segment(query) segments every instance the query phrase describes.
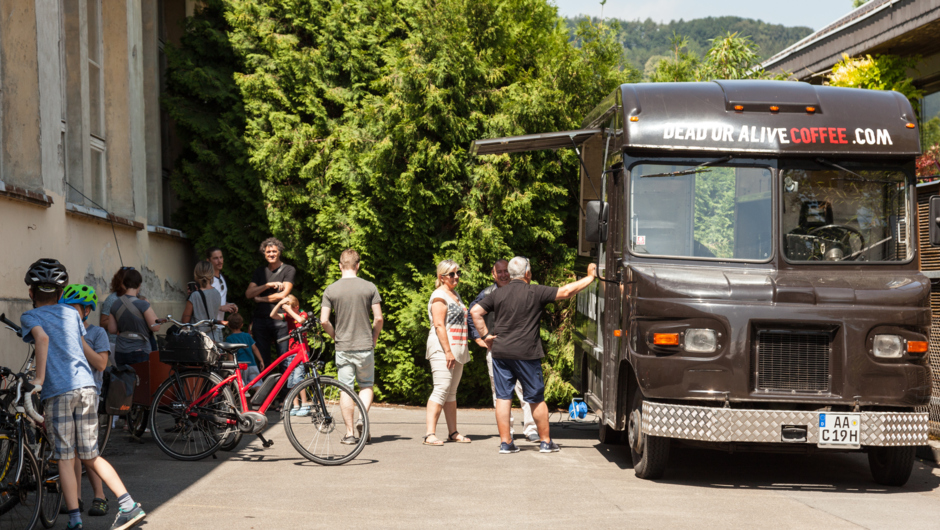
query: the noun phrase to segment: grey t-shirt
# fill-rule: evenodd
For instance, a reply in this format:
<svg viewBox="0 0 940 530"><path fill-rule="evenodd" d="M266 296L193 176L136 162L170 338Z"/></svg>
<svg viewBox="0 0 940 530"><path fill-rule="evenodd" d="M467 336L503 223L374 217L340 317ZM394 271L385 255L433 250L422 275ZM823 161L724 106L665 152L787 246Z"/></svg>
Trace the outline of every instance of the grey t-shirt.
<svg viewBox="0 0 940 530"><path fill-rule="evenodd" d="M120 333L117 338L115 353L129 353L137 351L151 352L151 345L149 339L150 330L145 320L134 315L132 311L128 309L120 311L129 299L142 315L150 308L150 303L131 296L125 295L116 299L110 308L111 317L116 319L117 327ZM135 332L136 337L121 336L125 332Z"/></svg>
<svg viewBox="0 0 940 530"><path fill-rule="evenodd" d="M205 305L198 291L192 293L187 300L193 304L193 314L191 322L209 319L216 319L221 303L221 293L214 288L209 288L201 291L205 297ZM209 334L215 341L222 341L221 331L207 326L199 326L198 330Z"/></svg>
<svg viewBox="0 0 940 530"><path fill-rule="evenodd" d="M371 306L381 302L381 298L374 284L366 280L358 278L341 278L326 288L322 298L321 308L331 308L335 313L336 351L364 351L373 349L372 335Z"/></svg>

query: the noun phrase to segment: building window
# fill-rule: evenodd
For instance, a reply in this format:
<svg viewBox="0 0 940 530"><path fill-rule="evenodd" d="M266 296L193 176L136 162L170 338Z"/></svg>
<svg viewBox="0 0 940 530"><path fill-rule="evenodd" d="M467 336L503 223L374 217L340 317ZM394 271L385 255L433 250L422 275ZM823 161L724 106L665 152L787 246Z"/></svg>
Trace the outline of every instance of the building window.
<svg viewBox="0 0 940 530"><path fill-rule="evenodd" d="M87 0L87 25L89 100L90 121L88 130L91 134L104 139L104 81L102 68L103 44L101 25L101 0Z"/></svg>

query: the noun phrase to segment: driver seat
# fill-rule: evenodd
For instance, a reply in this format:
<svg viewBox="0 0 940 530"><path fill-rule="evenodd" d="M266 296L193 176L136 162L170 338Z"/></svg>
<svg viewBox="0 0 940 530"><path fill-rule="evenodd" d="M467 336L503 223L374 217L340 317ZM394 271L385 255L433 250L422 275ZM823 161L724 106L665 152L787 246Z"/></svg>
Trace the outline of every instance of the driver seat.
<svg viewBox="0 0 940 530"><path fill-rule="evenodd" d="M809 260L813 254L816 238L808 235L810 231L816 228L833 224L834 220L833 208L830 201L804 200L801 205L798 226L788 233L785 239L785 252L788 258L801 261Z"/></svg>

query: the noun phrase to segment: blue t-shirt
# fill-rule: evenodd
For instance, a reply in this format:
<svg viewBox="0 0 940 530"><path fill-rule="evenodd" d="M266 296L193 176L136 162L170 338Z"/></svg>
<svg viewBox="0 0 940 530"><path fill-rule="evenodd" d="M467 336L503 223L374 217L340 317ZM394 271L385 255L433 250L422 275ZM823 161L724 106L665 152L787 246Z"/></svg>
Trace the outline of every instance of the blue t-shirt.
<svg viewBox="0 0 940 530"><path fill-rule="evenodd" d="M110 344L107 332L101 327L93 325L88 325L86 329L85 342L96 352L110 352ZM103 372L97 371L92 368L93 376L99 394L100 396L103 380Z"/></svg>
<svg viewBox="0 0 940 530"><path fill-rule="evenodd" d="M229 335L225 341L234 344L247 344L249 347L239 349L236 356L237 362L257 366L254 356L252 352L252 346L256 343L248 333L242 332Z"/></svg>
<svg viewBox="0 0 940 530"><path fill-rule="evenodd" d="M53 304L32 309L21 316L24 342L35 342L31 332L32 328L40 326L49 338L49 342L45 377L41 394L43 401L73 390L88 387L96 387L90 366L84 354L82 339L86 332L79 313L73 307L63 304Z"/></svg>

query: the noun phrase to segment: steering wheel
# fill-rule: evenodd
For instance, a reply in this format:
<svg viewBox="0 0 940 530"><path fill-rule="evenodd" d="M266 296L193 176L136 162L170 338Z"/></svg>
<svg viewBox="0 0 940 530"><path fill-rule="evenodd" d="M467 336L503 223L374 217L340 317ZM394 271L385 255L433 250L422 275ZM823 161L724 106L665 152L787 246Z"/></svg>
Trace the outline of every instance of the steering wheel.
<svg viewBox="0 0 940 530"><path fill-rule="evenodd" d="M817 237L824 237L827 232L832 234L837 241L842 245L848 248L843 249L846 254L851 254L848 242L848 238L853 234L857 235L861 243L859 248L864 248L866 244L864 236L859 230L850 226L837 224L830 224L810 229L806 235ZM842 232L840 236L838 232Z"/></svg>

